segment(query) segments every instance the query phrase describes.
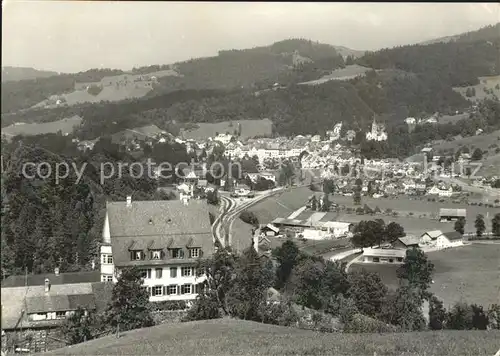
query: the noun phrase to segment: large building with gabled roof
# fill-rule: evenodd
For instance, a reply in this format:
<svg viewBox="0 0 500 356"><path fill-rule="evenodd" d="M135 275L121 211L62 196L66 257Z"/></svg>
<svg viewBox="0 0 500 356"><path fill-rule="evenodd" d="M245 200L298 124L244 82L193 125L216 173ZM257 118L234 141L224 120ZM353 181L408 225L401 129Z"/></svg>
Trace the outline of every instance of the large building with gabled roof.
<svg viewBox="0 0 500 356"><path fill-rule="evenodd" d="M199 259L212 256L214 249L214 239L209 218L208 207L206 201L200 200L144 201L133 201L129 196L125 202L108 202L106 206L106 216L103 231L103 243L101 247L101 277L103 281L111 280L116 282L120 269L134 266L140 268L143 274L144 287L148 289L151 301L178 300L191 300L196 298L205 277L198 277L195 268Z"/></svg>

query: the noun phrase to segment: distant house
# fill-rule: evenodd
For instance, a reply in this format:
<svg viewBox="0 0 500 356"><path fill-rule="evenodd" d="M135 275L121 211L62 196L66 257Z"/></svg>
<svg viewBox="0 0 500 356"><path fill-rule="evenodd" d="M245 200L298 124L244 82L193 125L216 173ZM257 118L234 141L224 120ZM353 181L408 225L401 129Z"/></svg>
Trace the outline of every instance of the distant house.
<svg viewBox="0 0 500 356"><path fill-rule="evenodd" d="M268 224L260 229L261 233L265 235L266 236L277 236L279 233L280 229L272 224Z"/></svg>
<svg viewBox="0 0 500 356"><path fill-rule="evenodd" d="M461 218L465 218L466 216L466 209L452 209L440 208L439 213L439 218L441 222L446 221L453 221L457 220Z"/></svg>
<svg viewBox="0 0 500 356"><path fill-rule="evenodd" d="M406 236L398 238L395 242L391 243L394 248L408 249L408 248L419 247L420 239L419 237L410 235L411 236Z"/></svg>
<svg viewBox="0 0 500 356"><path fill-rule="evenodd" d="M374 248L365 248L363 250L362 261L365 263L381 263L398 264L402 264L406 255L406 251L403 249L396 249Z"/></svg>
<svg viewBox="0 0 500 356"><path fill-rule="evenodd" d="M456 231L444 233L440 230L435 230L433 231L429 231L423 234L421 237L422 244L433 246L439 248L454 247L458 246L463 245L463 235Z"/></svg>
<svg viewBox="0 0 500 356"><path fill-rule="evenodd" d="M1 287L1 303L2 309L1 322L2 330L11 331L22 329L46 330L58 327L78 308L82 308L88 311L104 310L111 296L112 285L100 282L89 283L91 282L63 284L53 284L50 278L45 278L42 286L36 281L31 281L37 284L26 287L21 286L5 287ZM67 277L71 279L76 276Z"/></svg>

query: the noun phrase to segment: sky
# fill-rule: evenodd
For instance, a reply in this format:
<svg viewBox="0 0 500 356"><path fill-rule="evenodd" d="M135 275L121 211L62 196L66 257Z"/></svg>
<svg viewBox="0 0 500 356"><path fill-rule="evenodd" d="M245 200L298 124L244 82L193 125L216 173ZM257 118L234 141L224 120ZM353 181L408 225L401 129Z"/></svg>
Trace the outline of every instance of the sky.
<svg viewBox="0 0 500 356"><path fill-rule="evenodd" d="M359 50L372 50L399 45L410 44L478 29L483 26L500 22L500 4L488 3L261 3L171 2L133 2L4 0L2 4L2 66L17 66L64 72L76 72L94 68L113 68L127 70L136 67L157 64L168 64L193 58L217 55L217 51L223 49L240 49L266 45L288 38L305 38L334 45L340 45Z"/></svg>

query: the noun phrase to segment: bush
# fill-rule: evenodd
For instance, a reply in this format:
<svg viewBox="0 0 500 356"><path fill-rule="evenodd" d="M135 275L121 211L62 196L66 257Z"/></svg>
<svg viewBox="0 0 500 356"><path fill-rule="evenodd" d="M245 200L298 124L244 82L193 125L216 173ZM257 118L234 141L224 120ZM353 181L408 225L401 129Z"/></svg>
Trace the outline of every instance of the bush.
<svg viewBox="0 0 500 356"><path fill-rule="evenodd" d="M197 297L192 307L189 309L187 314L183 321L207 320L221 318L222 315L219 309L218 302L215 294L211 293L207 294L201 293Z"/></svg>
<svg viewBox="0 0 500 356"><path fill-rule="evenodd" d="M354 315L350 321L344 326L344 332L355 333L381 333L398 332L401 330L397 327L372 318L368 317L358 313Z"/></svg>
<svg viewBox="0 0 500 356"><path fill-rule="evenodd" d="M271 324L283 326L292 326L296 325L299 319L297 314L289 304L282 302L281 303L271 304L264 303L260 306L259 311L260 316L263 323L267 324Z"/></svg>
<svg viewBox="0 0 500 356"><path fill-rule="evenodd" d="M245 211L244 211L239 215L240 219L246 223L250 224L254 226L258 226L259 224L258 218L256 216L253 212Z"/></svg>
<svg viewBox="0 0 500 356"><path fill-rule="evenodd" d="M151 302L151 306L153 310L159 311L164 310L171 311L180 310L184 310L188 307L186 301L180 300L181 301L176 301L172 300L174 301L167 301Z"/></svg>

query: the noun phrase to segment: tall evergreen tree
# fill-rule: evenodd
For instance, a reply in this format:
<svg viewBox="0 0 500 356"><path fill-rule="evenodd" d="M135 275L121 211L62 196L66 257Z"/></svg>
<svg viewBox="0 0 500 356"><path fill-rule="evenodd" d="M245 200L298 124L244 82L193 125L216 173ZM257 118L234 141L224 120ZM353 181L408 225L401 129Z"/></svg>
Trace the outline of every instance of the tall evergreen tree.
<svg viewBox="0 0 500 356"><path fill-rule="evenodd" d="M475 223L476 233L478 237L481 237L485 231L486 229L486 228L483 215L479 214L478 214L476 218Z"/></svg>
<svg viewBox="0 0 500 356"><path fill-rule="evenodd" d="M107 311L107 323L114 328L119 326L119 330L130 330L154 325L153 320L150 310L148 291L142 287L142 279L140 270L135 267L123 269L117 283L114 286L112 293L112 299Z"/></svg>

